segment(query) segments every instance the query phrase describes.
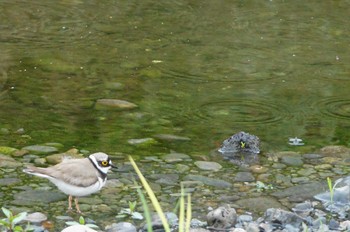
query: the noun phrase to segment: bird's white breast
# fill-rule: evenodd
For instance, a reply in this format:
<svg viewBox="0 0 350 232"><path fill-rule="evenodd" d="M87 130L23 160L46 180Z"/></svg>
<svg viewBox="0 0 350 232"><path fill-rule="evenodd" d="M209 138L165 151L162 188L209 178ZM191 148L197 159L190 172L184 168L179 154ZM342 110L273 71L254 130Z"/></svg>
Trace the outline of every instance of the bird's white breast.
<svg viewBox="0 0 350 232"><path fill-rule="evenodd" d="M77 197L86 196L96 192L100 190L106 183L107 179L103 180L102 178L98 177L98 181L95 183L87 187L84 187L72 185L55 178L48 178L51 182L55 184L61 191L68 195L76 196Z"/></svg>

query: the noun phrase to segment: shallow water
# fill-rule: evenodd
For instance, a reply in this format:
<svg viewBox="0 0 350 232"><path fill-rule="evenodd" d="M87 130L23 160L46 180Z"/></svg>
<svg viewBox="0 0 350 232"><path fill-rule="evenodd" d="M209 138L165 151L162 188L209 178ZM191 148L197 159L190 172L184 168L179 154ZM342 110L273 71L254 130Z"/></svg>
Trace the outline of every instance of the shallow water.
<svg viewBox="0 0 350 232"><path fill-rule="evenodd" d="M207 155L227 138L236 132L245 131L258 136L262 143L262 153L285 150L312 152L323 146L334 144L349 145L350 109L350 69L348 13L350 1L321 2L317 1L269 1L257 2L235 1L124 1L75 1L41 2L0 1L0 145L20 148L24 146L49 142L62 143L66 149L73 147L91 151L118 152L144 156L156 154L165 154L173 150L191 155ZM171 142L162 140L156 145L136 147L127 143L129 139L153 137L158 134L171 134L190 138L190 141ZM96 100L105 98L121 99L137 104L138 108L131 110L102 110L95 107ZM290 137L301 137L306 146L296 148L287 144Z"/></svg>
<svg viewBox="0 0 350 232"><path fill-rule="evenodd" d="M288 149L288 137L300 137L309 145L317 147L328 144L348 144L348 134L350 111L349 84L349 32L347 21L349 2L292 2L268 1L259 3L236 1L223 1L219 4L211 1L191 1L161 2L145 1L97 2L69 1L38 3L27 3L19 1L1 1L1 79L0 124L11 133L1 137L1 144L17 147L51 141L90 150L121 151L134 151L127 145L127 139L149 137L159 133L182 135L193 139L187 145L175 146L183 152L206 152L217 147L227 137L241 130L258 135L264 143L264 149ZM117 98L135 103L140 107L132 111L99 111L94 108L95 101L101 98ZM19 137L15 132L22 127L28 137ZM112 83L119 83L123 86L120 90ZM162 144L166 149L172 145Z"/></svg>

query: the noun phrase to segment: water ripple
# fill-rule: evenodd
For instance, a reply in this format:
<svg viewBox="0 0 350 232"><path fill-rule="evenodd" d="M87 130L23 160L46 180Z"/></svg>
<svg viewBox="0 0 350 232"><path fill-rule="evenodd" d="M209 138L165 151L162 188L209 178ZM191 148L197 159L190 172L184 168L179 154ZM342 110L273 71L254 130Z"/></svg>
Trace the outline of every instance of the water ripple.
<svg viewBox="0 0 350 232"><path fill-rule="evenodd" d="M317 103L317 106L321 113L325 115L333 118L344 119L350 119L350 99L347 99L338 97L334 97L334 98L325 99Z"/></svg>
<svg viewBox="0 0 350 232"><path fill-rule="evenodd" d="M203 104L200 108L200 115L204 117L222 121L238 123L257 124L263 124L274 123L280 121L284 119L289 115L288 110L284 107L271 102L260 100L228 100L224 101L211 102Z"/></svg>

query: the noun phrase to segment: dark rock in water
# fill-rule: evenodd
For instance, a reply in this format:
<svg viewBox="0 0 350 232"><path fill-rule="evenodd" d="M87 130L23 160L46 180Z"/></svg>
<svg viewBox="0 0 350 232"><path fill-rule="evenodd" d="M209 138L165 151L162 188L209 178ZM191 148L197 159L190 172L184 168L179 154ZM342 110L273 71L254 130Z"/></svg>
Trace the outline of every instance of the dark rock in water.
<svg viewBox="0 0 350 232"><path fill-rule="evenodd" d="M224 141L221 147L218 151L224 155L224 156L228 156L238 154L259 154L260 152L260 141L258 137L244 132L240 132L238 133L233 135L229 138Z"/></svg>
<svg viewBox="0 0 350 232"><path fill-rule="evenodd" d="M208 226L212 228L217 230L226 229L234 226L237 220L237 216L236 211L235 209L228 206L224 207L220 207L208 213L207 218L207 220Z"/></svg>

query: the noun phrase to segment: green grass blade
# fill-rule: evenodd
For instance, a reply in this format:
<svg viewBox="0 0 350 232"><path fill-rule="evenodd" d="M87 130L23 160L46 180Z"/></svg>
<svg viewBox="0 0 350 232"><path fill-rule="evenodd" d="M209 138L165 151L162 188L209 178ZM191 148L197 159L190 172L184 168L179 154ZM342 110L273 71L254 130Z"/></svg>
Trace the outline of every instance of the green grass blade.
<svg viewBox="0 0 350 232"><path fill-rule="evenodd" d="M327 177L327 182L330 192L330 202L333 203L333 199L334 191L332 184L332 182L331 178Z"/></svg>
<svg viewBox="0 0 350 232"><path fill-rule="evenodd" d="M161 220L165 231L168 232L170 232L170 229L169 224L165 216L157 198L156 197L153 191L149 185L147 181L139 169L135 162L131 156L129 156L129 159L138 176L150 199L152 203L152 204Z"/></svg>
<svg viewBox="0 0 350 232"><path fill-rule="evenodd" d="M145 219L146 219L147 229L148 232L153 232L152 223L152 221L150 211L145 197L141 189L139 188L137 188L137 191L143 206Z"/></svg>
<svg viewBox="0 0 350 232"><path fill-rule="evenodd" d="M185 231L188 232L190 231L190 225L192 217L191 201L191 196L189 193L187 196L187 202L186 217L186 222Z"/></svg>
<svg viewBox="0 0 350 232"><path fill-rule="evenodd" d="M184 232L185 213L185 209L184 192L182 184L181 186L181 191L180 200L179 217L179 229L178 231L180 232Z"/></svg>

